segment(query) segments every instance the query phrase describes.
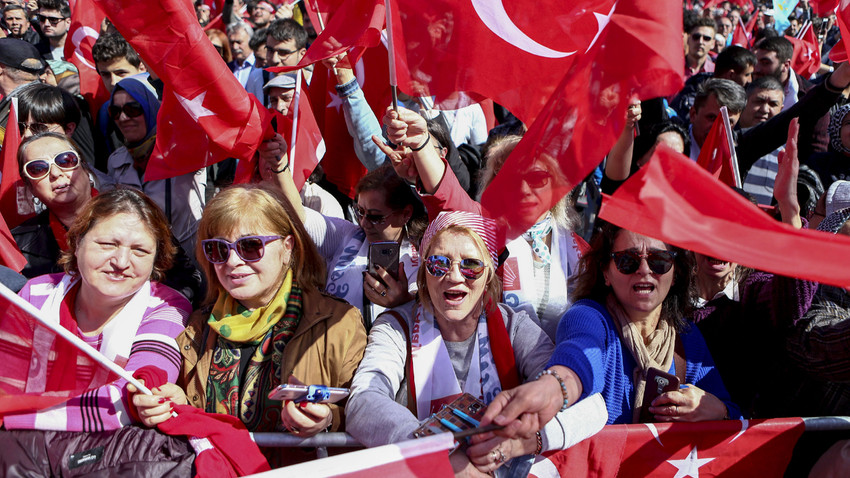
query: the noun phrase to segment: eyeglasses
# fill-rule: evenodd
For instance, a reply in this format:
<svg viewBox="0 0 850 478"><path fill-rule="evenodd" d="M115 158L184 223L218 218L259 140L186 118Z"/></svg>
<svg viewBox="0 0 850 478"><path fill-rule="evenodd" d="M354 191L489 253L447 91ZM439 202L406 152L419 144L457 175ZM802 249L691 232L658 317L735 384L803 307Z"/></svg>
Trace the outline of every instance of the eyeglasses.
<svg viewBox="0 0 850 478"><path fill-rule="evenodd" d="M655 250L651 250L646 254L641 254L633 250L627 250L612 253L611 256L618 271L624 274L633 274L639 269L642 259L646 259L648 266L652 273L657 274L666 274L672 267L676 253L675 251Z"/></svg>
<svg viewBox="0 0 850 478"><path fill-rule="evenodd" d="M535 170L527 173L521 176L520 180L526 182L530 188L534 189L541 188L545 186L549 183L551 176L547 171L541 170Z"/></svg>
<svg viewBox="0 0 850 478"><path fill-rule="evenodd" d="M472 280L479 278L485 269L485 264L482 260L471 258L465 258L460 260L454 261L445 256L439 255L431 255L425 261L426 271L431 275L438 278L442 277L449 273L452 267L455 263L459 264L459 268L461 273L464 278Z"/></svg>
<svg viewBox="0 0 850 478"><path fill-rule="evenodd" d="M386 223L386 219L390 216L394 214L395 212L390 213L385 215L376 214L372 214L366 213L365 209L359 206L354 206L354 214L356 219L358 223L363 219L364 219L373 225L382 225Z"/></svg>
<svg viewBox="0 0 850 478"><path fill-rule="evenodd" d="M32 123L18 122L19 129L21 134L25 133L28 129L33 135L44 133L50 131L50 125L42 123L34 122Z"/></svg>
<svg viewBox="0 0 850 478"><path fill-rule="evenodd" d="M208 239L202 241L203 252L206 258L210 263L217 264L221 264L227 262L230 254L230 250L234 250L239 258L246 262L256 262L262 259L264 255L264 248L266 244L283 237L278 235L270 236L246 236L231 242L221 239Z"/></svg>
<svg viewBox="0 0 850 478"><path fill-rule="evenodd" d="M23 172L30 180L37 181L49 175L51 165L54 165L63 171L70 171L79 167L80 163L80 159L76 152L72 151L65 151L57 154L49 159L37 159L26 162L23 167Z"/></svg>
<svg viewBox="0 0 850 478"><path fill-rule="evenodd" d="M285 61L293 54L297 51L282 50L270 49L272 50L268 50L268 53L272 55L277 54L281 62Z"/></svg>
<svg viewBox="0 0 850 478"><path fill-rule="evenodd" d="M689 37L694 41L699 41L701 38L704 42L708 42L714 39L715 38L711 36L698 33L694 33Z"/></svg>
<svg viewBox="0 0 850 478"><path fill-rule="evenodd" d="M122 112L129 118L135 118L143 115L144 111L140 103L136 102L128 102L122 106L114 105L110 105L108 109L108 113L111 119L117 120Z"/></svg>
<svg viewBox="0 0 850 478"><path fill-rule="evenodd" d="M56 26L62 21L66 19L67 18L61 17L52 17L39 14L37 18L39 22L44 23L49 22L51 26Z"/></svg>

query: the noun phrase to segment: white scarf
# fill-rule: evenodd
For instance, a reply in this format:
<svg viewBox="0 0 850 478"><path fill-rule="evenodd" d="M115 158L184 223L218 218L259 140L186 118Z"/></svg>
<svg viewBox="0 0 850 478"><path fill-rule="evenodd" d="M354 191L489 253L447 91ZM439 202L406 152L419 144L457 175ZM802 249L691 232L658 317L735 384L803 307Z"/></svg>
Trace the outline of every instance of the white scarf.
<svg viewBox="0 0 850 478"><path fill-rule="evenodd" d="M578 261L581 255L578 245L573 234L557 226L552 228L551 264L549 282L549 299L543 316L538 319L548 335L553 336L558 322L570 304L568 296L568 279L576 272ZM503 284L503 301L512 308L527 311L532 318L537 316L535 306L539 294L544 292L535 288L533 251L527 240L520 237L508 243L509 257L504 265Z"/></svg>
<svg viewBox="0 0 850 478"><path fill-rule="evenodd" d="M487 319L484 313L479 317L471 362L463 391L461 389L444 342L433 315L417 305L414 312L414 319L411 334L413 369L413 379L415 387L418 419L422 421L464 392L481 399L485 403L490 403L501 390L501 386L493 358L487 328Z"/></svg>
<svg viewBox="0 0 850 478"><path fill-rule="evenodd" d="M344 246L340 255L336 257L334 262L329 265L329 271L326 289L326 293L343 299L356 308L363 310L363 277L362 272L368 270L368 252L370 243L366 239L365 234L360 228ZM416 280L419 264L418 252L408 239L404 238L401 243L400 254L400 263L403 263L408 282L408 290L412 293L417 290ZM376 317L386 309L374 304L370 304L372 308L372 318Z"/></svg>

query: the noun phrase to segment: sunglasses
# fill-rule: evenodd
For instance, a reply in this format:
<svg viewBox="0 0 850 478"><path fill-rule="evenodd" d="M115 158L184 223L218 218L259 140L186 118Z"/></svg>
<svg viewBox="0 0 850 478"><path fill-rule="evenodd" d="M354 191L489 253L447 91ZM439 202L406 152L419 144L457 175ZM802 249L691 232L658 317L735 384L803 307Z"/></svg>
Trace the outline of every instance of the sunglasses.
<svg viewBox="0 0 850 478"><path fill-rule="evenodd" d="M431 255L425 261L426 271L431 275L438 278L442 277L449 273L452 267L455 263L459 264L459 268L461 273L464 278L472 280L479 278L485 269L485 262L479 259L467 258L456 261L453 261L446 256L438 255Z"/></svg>
<svg viewBox="0 0 850 478"><path fill-rule="evenodd" d="M19 130L21 134L25 133L28 129L33 135L45 133L50 131L50 125L42 123L34 122L32 123L18 122Z"/></svg>
<svg viewBox="0 0 850 478"><path fill-rule="evenodd" d="M209 262L215 264L221 264L227 262L230 254L230 250L234 250L239 258L246 262L256 262L262 259L264 255L264 247L268 243L283 237L278 235L270 236L245 236L233 242L230 242L223 239L211 239L203 240L202 244L204 255Z"/></svg>
<svg viewBox="0 0 850 478"><path fill-rule="evenodd" d="M663 250L652 250L645 254L641 254L632 250L627 250L612 253L611 256L618 271L624 274L633 274L639 269L642 259L646 259L648 266L652 273L657 274L665 274L671 270L676 256L676 252Z"/></svg>
<svg viewBox="0 0 850 478"><path fill-rule="evenodd" d="M384 215L376 214L372 214L366 213L365 209L359 206L354 206L354 214L356 219L358 223L363 219L364 219L373 225L381 225L385 224L387 218L393 214L394 212Z"/></svg>
<svg viewBox="0 0 850 478"><path fill-rule="evenodd" d="M111 119L117 120L122 112L129 118L135 118L143 115L144 111L139 102L128 102L122 106L110 105L108 109L108 113Z"/></svg>
<svg viewBox="0 0 850 478"><path fill-rule="evenodd" d="M699 41L701 38L704 42L708 42L714 39L715 38L711 36L698 33L693 33L690 38L694 41Z"/></svg>
<svg viewBox="0 0 850 478"><path fill-rule="evenodd" d="M80 159L76 152L72 151L65 151L57 154L53 157L49 159L37 159L26 162L23 167L23 172L30 180L37 181L49 175L51 165L54 165L63 171L70 171L79 167L80 163Z"/></svg>
<svg viewBox="0 0 850 478"><path fill-rule="evenodd" d="M520 180L526 182L530 188L534 189L541 188L547 185L551 177L549 173L543 170L536 170L527 173L521 176Z"/></svg>
<svg viewBox="0 0 850 478"><path fill-rule="evenodd" d="M49 22L52 26L56 26L62 21L66 19L63 17L53 17L42 15L37 15L38 22L45 23Z"/></svg>

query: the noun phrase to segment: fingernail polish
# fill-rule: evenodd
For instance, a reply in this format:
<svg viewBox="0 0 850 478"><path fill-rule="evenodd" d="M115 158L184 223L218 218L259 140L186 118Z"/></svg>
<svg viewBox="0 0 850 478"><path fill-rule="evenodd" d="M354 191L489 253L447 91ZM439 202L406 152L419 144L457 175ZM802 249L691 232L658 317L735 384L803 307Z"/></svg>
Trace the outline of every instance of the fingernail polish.
<svg viewBox="0 0 850 478"><path fill-rule="evenodd" d="M159 404L162 404L166 402L166 398L160 398L158 401Z"/></svg>

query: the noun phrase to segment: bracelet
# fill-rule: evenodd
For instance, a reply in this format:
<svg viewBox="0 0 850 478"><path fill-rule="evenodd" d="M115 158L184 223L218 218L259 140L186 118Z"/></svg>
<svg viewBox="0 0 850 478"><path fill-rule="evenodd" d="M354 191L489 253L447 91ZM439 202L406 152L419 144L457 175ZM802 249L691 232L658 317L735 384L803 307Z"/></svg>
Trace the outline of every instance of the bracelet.
<svg viewBox="0 0 850 478"><path fill-rule="evenodd" d="M543 445L541 432L537 431L536 435L537 447L534 453L532 454L535 456L539 455L542 451Z"/></svg>
<svg viewBox="0 0 850 478"><path fill-rule="evenodd" d="M285 171L289 168L289 162L287 162L284 166L284 167L279 170L270 169L272 170L270 171L276 174L277 174L281 173Z"/></svg>
<svg viewBox="0 0 850 478"><path fill-rule="evenodd" d="M431 139L430 131L429 133L428 131L428 135L425 141L419 146L415 148L411 147L411 151L416 152L421 150L425 148L429 143Z"/></svg>
<svg viewBox="0 0 850 478"><path fill-rule="evenodd" d="M561 388L563 396L563 404L559 411L559 412L563 412L567 409L569 405L568 394L566 386L562 378L554 371L550 369L546 369L539 373L535 379L536 380L545 375L550 375L557 379Z"/></svg>

